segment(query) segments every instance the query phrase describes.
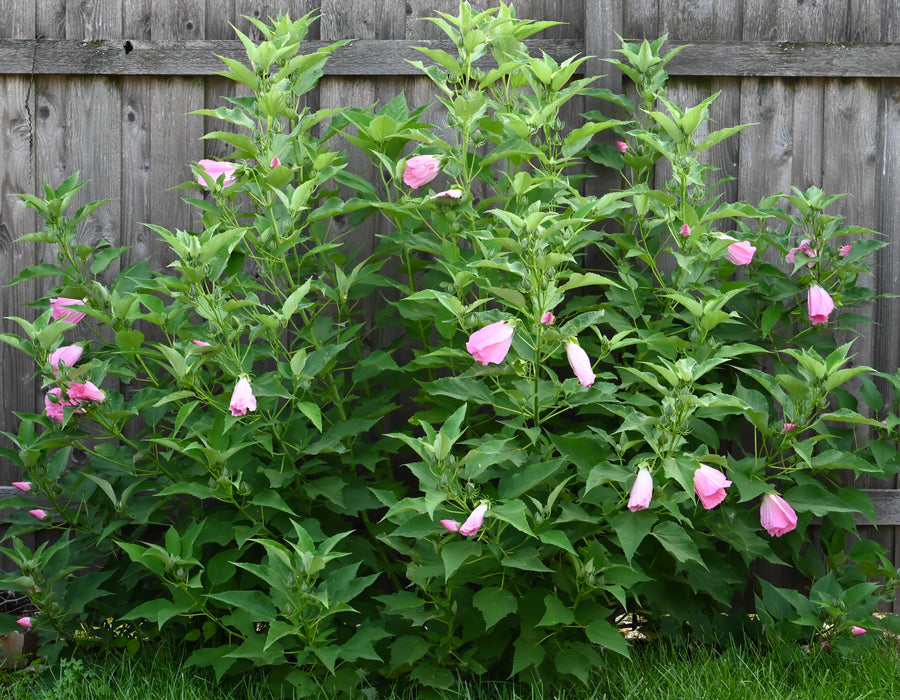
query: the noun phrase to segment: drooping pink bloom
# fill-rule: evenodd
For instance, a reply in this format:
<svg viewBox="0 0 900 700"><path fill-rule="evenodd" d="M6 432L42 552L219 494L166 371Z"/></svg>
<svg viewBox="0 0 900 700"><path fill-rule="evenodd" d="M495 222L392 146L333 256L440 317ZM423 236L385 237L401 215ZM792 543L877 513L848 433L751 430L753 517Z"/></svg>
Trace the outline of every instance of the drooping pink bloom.
<svg viewBox="0 0 900 700"><path fill-rule="evenodd" d="M810 321L813 325L827 322L829 315L835 308L834 302L828 292L818 285L813 285L808 290L808 313Z"/></svg>
<svg viewBox="0 0 900 700"><path fill-rule="evenodd" d="M542 324L548 326L553 324L555 320L555 316L551 311L547 311L542 315L540 320Z"/></svg>
<svg viewBox="0 0 900 700"><path fill-rule="evenodd" d="M32 618L28 617L23 617L16 620L16 624L26 629L32 628L33 624Z"/></svg>
<svg viewBox="0 0 900 700"><path fill-rule="evenodd" d="M32 487L31 482L26 482L18 481L16 482L12 482L11 485L21 491L26 493L31 491Z"/></svg>
<svg viewBox="0 0 900 700"><path fill-rule="evenodd" d="M407 160L403 175L403 180L405 184L413 189L415 189L432 181L440 171L441 164L440 159L432 155L421 155L412 157Z"/></svg>
<svg viewBox="0 0 900 700"><path fill-rule="evenodd" d="M761 524L771 536L779 537L795 529L797 524L797 516L792 507L780 496L774 493L768 493L763 496L760 509L760 520Z"/></svg>
<svg viewBox="0 0 900 700"><path fill-rule="evenodd" d="M205 341L194 339L196 340L192 340L192 343L200 347L209 347L212 345L211 344Z"/></svg>
<svg viewBox="0 0 900 700"><path fill-rule="evenodd" d="M854 636L861 636L867 633L867 629L857 626L853 626L851 629L851 634Z"/></svg>
<svg viewBox="0 0 900 700"><path fill-rule="evenodd" d="M691 229L689 225L685 223L685 224L682 225L680 229L680 233L682 237L689 237L691 233Z"/></svg>
<svg viewBox="0 0 900 700"><path fill-rule="evenodd" d="M64 415L63 411L65 406L78 406L81 401L72 400L62 401L62 390L58 387L54 387L49 390L45 397L45 412L47 416L60 423L64 422ZM79 409L78 412L84 413L84 409Z"/></svg>
<svg viewBox="0 0 900 700"><path fill-rule="evenodd" d="M756 248L746 241L739 241L730 235L724 234L719 234L720 239L735 241L728 246L725 253L725 259L735 265L747 265L752 261L756 251Z"/></svg>
<svg viewBox="0 0 900 700"><path fill-rule="evenodd" d="M817 256L816 250L811 247L809 239L804 239L800 241L799 246L791 249L785 256L785 261L789 264L793 265L795 261L796 252L800 252L809 258L813 258ZM811 268L812 263L808 264Z"/></svg>
<svg viewBox="0 0 900 700"><path fill-rule="evenodd" d="M46 512L42 509L33 509L28 511L30 515L40 521L44 520L48 517Z"/></svg>
<svg viewBox="0 0 900 700"><path fill-rule="evenodd" d="M616 147L619 151L619 152L623 154L627 152L629 147L627 143L620 140L615 142Z"/></svg>
<svg viewBox="0 0 900 700"><path fill-rule="evenodd" d="M463 190L457 188L453 188L431 195L428 199L448 199L458 200L462 198L463 194Z"/></svg>
<svg viewBox="0 0 900 700"><path fill-rule="evenodd" d="M796 424L789 422L784 422L781 432L784 434L792 431L797 429Z"/></svg>
<svg viewBox="0 0 900 700"><path fill-rule="evenodd" d="M100 403L104 402L106 394L102 391L91 382L88 381L83 384L71 382L68 392L69 399L79 403L86 401L92 401Z"/></svg>
<svg viewBox="0 0 900 700"><path fill-rule="evenodd" d="M633 512L645 509L649 506L652 497L653 485L652 476L647 468L641 468L632 487L628 504L628 509Z"/></svg>
<svg viewBox="0 0 900 700"><path fill-rule="evenodd" d="M443 519L439 522L445 529L451 532L458 532L460 528L458 521L450 519Z"/></svg>
<svg viewBox="0 0 900 700"><path fill-rule="evenodd" d="M508 321L500 321L488 325L472 333L465 347L475 360L486 366L490 363L499 364L504 360L510 349L514 332L513 328Z"/></svg>
<svg viewBox="0 0 900 700"><path fill-rule="evenodd" d="M851 252L852 248L852 244L842 246L839 250L838 255L841 257L846 257Z"/></svg>
<svg viewBox="0 0 900 700"><path fill-rule="evenodd" d="M57 376L61 362L67 367L73 367L81 357L83 353L83 346L76 344L60 347L48 356L48 361L52 368L54 376Z"/></svg>
<svg viewBox="0 0 900 700"><path fill-rule="evenodd" d="M73 325L76 324L84 318L86 313L74 310L70 307L85 305L85 300L61 297L50 298L51 317L55 320L62 320Z"/></svg>
<svg viewBox="0 0 900 700"><path fill-rule="evenodd" d="M591 362L586 352L575 342L569 340L565 342L565 348L569 364L581 384L586 387L592 386L596 380L596 376L592 370Z"/></svg>
<svg viewBox="0 0 900 700"><path fill-rule="evenodd" d="M474 509L467 519L459 528L459 534L467 537L475 535L481 527L483 523L485 515L489 507L487 503L482 503Z"/></svg>
<svg viewBox="0 0 900 700"><path fill-rule="evenodd" d="M247 411L255 411L258 406L249 381L246 377L242 376L235 385L229 407L233 416L242 416L246 415Z"/></svg>
<svg viewBox="0 0 900 700"><path fill-rule="evenodd" d="M712 509L721 503L726 497L725 489L733 483L719 470L701 463L700 467L694 473L694 483L695 491L705 509Z"/></svg>
<svg viewBox="0 0 900 700"><path fill-rule="evenodd" d="M211 159L202 159L197 162L203 171L197 175L197 182L201 185L209 187L218 181L220 177L224 176L221 183L223 187L227 187L238 181L234 175L237 167L234 163L210 160Z"/></svg>

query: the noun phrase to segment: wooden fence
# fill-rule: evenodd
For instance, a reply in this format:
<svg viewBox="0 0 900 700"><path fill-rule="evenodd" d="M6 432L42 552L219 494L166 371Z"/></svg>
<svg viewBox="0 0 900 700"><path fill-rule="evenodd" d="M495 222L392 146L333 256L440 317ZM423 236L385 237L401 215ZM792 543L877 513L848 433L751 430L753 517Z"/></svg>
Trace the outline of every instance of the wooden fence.
<svg viewBox="0 0 900 700"><path fill-rule="evenodd" d="M413 106L432 100L429 84L406 60L421 57L411 47L442 42L438 28L418 18L458 9L455 0L0 0L0 285L47 252L11 241L36 227L36 219L11 193L39 191L44 177L55 184L76 170L89 181L83 199L115 198L91 217L84 239L133 246L128 258L163 263L166 251L141 222L191 229L193 213L170 188L191 177L187 163L223 154L219 145L199 140L209 125L188 111L219 104L233 86L213 74L222 68L215 54L243 58L231 24L254 37L255 29L246 18L315 12L321 16L309 38L312 47L348 37L357 41L334 54L313 100L321 107L362 106L389 99L402 89ZM600 59L614 55L618 35L635 39L668 35L669 45L692 44L670 64L670 99L689 107L715 91L723 91L710 112L718 128L748 121L759 124L711 151L712 163L737 179L727 186L727 197L752 201L794 185L850 193L836 208L852 222L884 232L890 241L900 229L900 8L896 0L516 0L519 17L564 21L529 43L561 60L577 53L593 56L584 66L605 87L621 90L623 77ZM0 344L0 430L16 430L12 410L40 410L41 392L28 359ZM875 321L857 348L857 361L892 373L900 364L900 300L884 299L867 309ZM890 483L861 479L856 484L873 491L880 529L864 528L865 534L880 540L900 562L900 492ZM900 294L900 246L891 246L878 257L877 293ZM2 289L0 317L34 315L25 305L40 289L37 281ZM18 477L12 465L0 462L0 485ZM476 9L492 6L490 0L473 0ZM13 331L11 322L0 320L1 331Z"/></svg>

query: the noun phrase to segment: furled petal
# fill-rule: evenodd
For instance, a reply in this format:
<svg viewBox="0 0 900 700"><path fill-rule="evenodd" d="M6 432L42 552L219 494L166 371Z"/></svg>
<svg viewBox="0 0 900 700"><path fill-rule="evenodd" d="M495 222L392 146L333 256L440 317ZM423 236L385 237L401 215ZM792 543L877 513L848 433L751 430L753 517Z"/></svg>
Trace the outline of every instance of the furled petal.
<svg viewBox="0 0 900 700"><path fill-rule="evenodd" d="M449 519L443 519L439 522L445 529L451 532L458 532L460 528L458 521Z"/></svg>
<svg viewBox="0 0 900 700"><path fill-rule="evenodd" d="M74 325L83 319L86 314L82 312L73 310L71 307L80 306L84 306L85 302L80 299L62 297L50 298L51 317L55 320L61 320Z"/></svg>
<svg viewBox="0 0 900 700"><path fill-rule="evenodd" d="M61 363L68 367L73 367L79 360L83 353L83 346L76 344L60 347L48 356L48 361L52 368L54 376L58 376L58 370Z"/></svg>
<svg viewBox="0 0 900 700"><path fill-rule="evenodd" d="M24 482L18 481L16 482L12 482L11 485L21 491L26 492L30 492L32 488L31 482Z"/></svg>
<svg viewBox="0 0 900 700"><path fill-rule="evenodd" d="M597 378L592 370L591 362L586 352L575 342L570 340L565 342L565 348L569 364L581 384L586 387L591 387Z"/></svg>
<svg viewBox="0 0 900 700"><path fill-rule="evenodd" d="M504 360L510 349L514 331L508 321L500 321L488 325L473 333L466 344L466 348L476 361L480 362L485 366L491 363L499 364Z"/></svg>
<svg viewBox="0 0 900 700"><path fill-rule="evenodd" d="M810 321L813 325L827 322L830 314L835 308L834 302L828 292L818 285L813 285L808 290L808 313Z"/></svg>
<svg viewBox="0 0 900 700"><path fill-rule="evenodd" d="M249 381L246 377L241 377L234 388L229 407L233 416L242 416L246 415L247 411L255 411L258 406Z"/></svg>
<svg viewBox="0 0 900 700"><path fill-rule="evenodd" d="M459 533L464 536L468 537L476 534L483 524L485 514L489 507L487 503L483 503L476 507L463 524L459 528Z"/></svg>
<svg viewBox="0 0 900 700"><path fill-rule="evenodd" d="M102 391L91 382L88 381L83 384L72 382L68 391L69 398L77 402L90 401L101 403L105 400L105 393Z"/></svg>
<svg viewBox="0 0 900 700"><path fill-rule="evenodd" d="M30 515L38 520L42 521L47 518L47 513L42 509L33 509L28 511Z"/></svg>
<svg viewBox="0 0 900 700"><path fill-rule="evenodd" d="M409 158L406 163L403 175L403 180L405 184L413 189L415 189L432 181L440 171L441 164L440 159L432 155L422 155Z"/></svg>
<svg viewBox="0 0 900 700"><path fill-rule="evenodd" d="M756 248L746 241L738 241L729 245L726 251L725 256L726 260L738 266L747 265L752 261L756 251Z"/></svg>
<svg viewBox="0 0 900 700"><path fill-rule="evenodd" d="M846 257L851 252L852 248L852 244L842 246L839 250L837 254L841 257Z"/></svg>
<svg viewBox="0 0 900 700"><path fill-rule="evenodd" d="M547 310L541 317L541 324L548 326L553 324L555 320L555 317L553 313Z"/></svg>
<svg viewBox="0 0 900 700"><path fill-rule="evenodd" d="M32 628L33 622L31 618L26 616L16 620L16 624L26 629Z"/></svg>
<svg viewBox="0 0 900 700"><path fill-rule="evenodd" d="M653 487L652 476L647 468L641 468L632 487L628 504L628 509L633 512L645 509L649 506L652 497Z"/></svg>
<svg viewBox="0 0 900 700"><path fill-rule="evenodd" d="M237 167L234 163L217 161L207 159L203 159L197 162L202 170L197 177L197 182L201 185L208 187L212 186L223 174L222 186L227 187L233 184L237 181L234 175Z"/></svg>
<svg viewBox="0 0 900 700"><path fill-rule="evenodd" d="M721 471L707 465L701 464L694 474L694 483L695 491L705 509L711 509L720 504L726 497L725 489L732 484Z"/></svg>
<svg viewBox="0 0 900 700"><path fill-rule="evenodd" d="M457 200L461 199L463 195L463 190L456 188L452 188L435 194L430 196L428 199L452 199Z"/></svg>
<svg viewBox="0 0 900 700"><path fill-rule="evenodd" d="M857 626L852 626L851 632L853 636L861 636L867 633L867 629Z"/></svg>
<svg viewBox="0 0 900 700"><path fill-rule="evenodd" d="M792 507L780 496L774 493L769 493L763 496L760 509L760 520L761 524L771 536L779 537L795 529L797 524L797 516Z"/></svg>

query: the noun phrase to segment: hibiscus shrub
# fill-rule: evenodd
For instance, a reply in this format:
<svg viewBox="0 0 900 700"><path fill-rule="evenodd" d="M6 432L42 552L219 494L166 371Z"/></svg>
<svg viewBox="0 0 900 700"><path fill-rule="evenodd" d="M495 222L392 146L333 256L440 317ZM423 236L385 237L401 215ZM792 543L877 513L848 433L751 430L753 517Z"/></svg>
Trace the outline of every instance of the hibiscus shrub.
<svg viewBox="0 0 900 700"><path fill-rule="evenodd" d="M47 653L84 639L135 647L161 632L191 645L190 663L212 665L220 675L264 664L271 682L302 693L345 691L389 677L445 688L460 674L589 680L609 651L629 655L625 626L645 634L713 640L732 634L810 641L818 635L847 650L868 642L858 631L897 625L871 613L894 594L895 572L880 545L856 539L856 515L875 520L866 494L844 485L847 472L882 477L897 473L894 406L834 335L867 320L849 310L874 296L860 281L881 241L826 210L838 199L813 188L749 203L721 203L702 154L743 127L708 131L710 98L688 109L666 100L663 41L623 44L615 63L633 82L632 98L592 88L593 78L575 78L585 60L530 56L523 41L553 23L518 19L507 5L477 13L464 1L458 14L432 18L457 48L456 55L425 47L419 68L435 83L437 114L409 106L402 95L377 108L311 111L302 102L337 45L299 54L311 18L255 23L266 38L257 45L244 36L250 68L226 58L227 74L249 93L203 115L229 123L212 135L235 149L228 162L202 161L195 167L199 231L154 230L170 245L174 261L165 272L128 260L124 249L79 244L78 227L100 202L67 213L79 187L76 176L25 200L47 224L24 239L56 246L58 263L30 267L17 278L56 277L35 320L16 319L23 333L1 338L33 357L46 387L45 413L20 413L21 427L1 453L24 470L2 550L19 568L2 585L28 594L39 613L18 622L38 632ZM372 216L389 222L372 255L358 257L343 237ZM581 187L595 166L619 171L623 187L598 196ZM798 592L767 583L764 565L787 567L809 584ZM620 119L589 111L572 127L575 106L587 99L616 104ZM374 178L349 173L341 143L369 157ZM39 547L26 547L24 534L42 532Z"/></svg>

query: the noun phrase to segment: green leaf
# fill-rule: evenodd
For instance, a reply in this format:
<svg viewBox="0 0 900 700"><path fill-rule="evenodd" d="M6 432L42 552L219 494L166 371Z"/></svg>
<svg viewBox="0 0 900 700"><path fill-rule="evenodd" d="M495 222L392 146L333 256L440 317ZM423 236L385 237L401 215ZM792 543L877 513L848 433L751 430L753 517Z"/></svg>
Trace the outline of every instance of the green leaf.
<svg viewBox="0 0 900 700"><path fill-rule="evenodd" d="M207 598L223 603L227 606L245 611L257 622L263 622L274 621L279 615L270 597L258 590L233 590L207 594Z"/></svg>
<svg viewBox="0 0 900 700"><path fill-rule="evenodd" d="M549 594L544 598L545 612L537 626L568 625L574 623L574 612L554 595Z"/></svg>
<svg viewBox="0 0 900 700"><path fill-rule="evenodd" d="M524 502L517 500L513 500L500 504L492 505L489 512L491 516L500 520L508 523L521 532L531 536L535 536L528 522L528 517L529 513Z"/></svg>
<svg viewBox="0 0 900 700"><path fill-rule="evenodd" d="M630 654L629 645L623 634L613 625L605 620L595 620L588 625L585 630L588 639L594 644L600 645L625 657L630 659Z"/></svg>
<svg viewBox="0 0 900 700"><path fill-rule="evenodd" d="M514 652L513 667L511 672L511 676L516 676L524 670L532 666L536 667L540 665L545 658L546 652L536 639L530 637L520 636L514 644Z"/></svg>
<svg viewBox="0 0 900 700"><path fill-rule="evenodd" d="M489 629L502 619L516 611L518 607L517 598L510 592L500 587L485 587L476 592L473 598L473 605L481 612L485 622L485 628Z"/></svg>
<svg viewBox="0 0 900 700"><path fill-rule="evenodd" d="M676 523L670 521L659 524L651 533L660 543L665 551L672 555L676 560L682 563L690 561L697 561L705 570L706 566L693 540L685 529Z"/></svg>
<svg viewBox="0 0 900 700"><path fill-rule="evenodd" d="M63 276L66 271L56 265L48 263L41 263L41 264L30 266L17 275L8 285L11 286L34 278L53 277Z"/></svg>
<svg viewBox="0 0 900 700"><path fill-rule="evenodd" d="M633 513L629 511L622 511L610 519L610 525L617 534L624 555L630 562L643 539L647 536L658 519L657 514L650 510L642 510Z"/></svg>
<svg viewBox="0 0 900 700"><path fill-rule="evenodd" d="M456 572L469 557L478 557L481 553L481 544L467 539L458 538L453 540L446 542L441 549L441 558L444 565L445 583Z"/></svg>
<svg viewBox="0 0 900 700"><path fill-rule="evenodd" d="M252 504L259 506L272 508L289 514L293 516L296 515L277 492L271 489L265 489L253 497Z"/></svg>

